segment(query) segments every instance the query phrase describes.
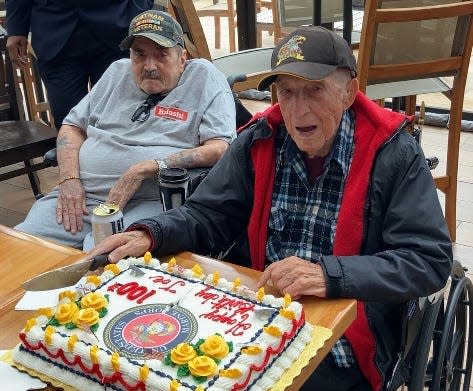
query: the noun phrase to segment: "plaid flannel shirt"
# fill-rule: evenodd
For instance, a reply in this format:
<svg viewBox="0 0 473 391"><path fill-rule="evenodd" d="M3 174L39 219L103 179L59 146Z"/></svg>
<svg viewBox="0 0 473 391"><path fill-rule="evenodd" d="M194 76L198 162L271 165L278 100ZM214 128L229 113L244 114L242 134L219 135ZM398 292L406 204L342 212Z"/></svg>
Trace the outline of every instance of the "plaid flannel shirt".
<svg viewBox="0 0 473 391"><path fill-rule="evenodd" d="M354 119L354 113L350 110L344 113L331 151L324 164L323 172L312 186L309 182L303 155L288 134L284 126L281 126L276 135L276 175L269 220L268 237L266 248L266 258L269 263L293 256L316 262L321 255L332 254L333 248L333 243L344 186L353 155ZM349 367L353 365L355 361L351 348L347 340L343 336L332 349L332 354L338 366Z"/></svg>

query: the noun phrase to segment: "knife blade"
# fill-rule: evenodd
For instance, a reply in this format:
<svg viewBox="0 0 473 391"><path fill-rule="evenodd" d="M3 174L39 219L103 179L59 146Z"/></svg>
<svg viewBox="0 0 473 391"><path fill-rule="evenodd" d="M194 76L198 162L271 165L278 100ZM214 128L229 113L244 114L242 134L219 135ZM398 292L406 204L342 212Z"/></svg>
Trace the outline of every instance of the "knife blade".
<svg viewBox="0 0 473 391"><path fill-rule="evenodd" d="M87 260L82 261L56 269L45 272L24 282L21 287L28 291L39 291L55 289L74 285L78 281L89 271L93 271L102 266L108 263L108 253L106 253Z"/></svg>

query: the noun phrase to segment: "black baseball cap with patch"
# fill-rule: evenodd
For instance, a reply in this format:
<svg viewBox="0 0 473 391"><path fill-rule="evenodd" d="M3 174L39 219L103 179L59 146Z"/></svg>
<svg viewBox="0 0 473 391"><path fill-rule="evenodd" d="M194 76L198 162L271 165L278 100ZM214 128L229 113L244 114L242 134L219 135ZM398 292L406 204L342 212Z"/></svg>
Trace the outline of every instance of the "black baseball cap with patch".
<svg viewBox="0 0 473 391"><path fill-rule="evenodd" d="M353 77L356 77L356 60L348 43L340 36L336 33L319 26L309 26L298 28L283 39L274 49L272 53L271 64L272 71L259 82L258 86L258 90L265 90L274 82L278 75L288 75L293 76L311 81L323 79L338 68L345 68L350 70Z"/></svg>
<svg viewBox="0 0 473 391"><path fill-rule="evenodd" d="M156 10L149 10L135 16L130 23L128 35L120 44L120 48L123 50L129 49L135 37L140 36L145 37L155 42L159 45L166 48L173 47L177 45L184 47L183 38L183 32L181 27L177 21L169 14L165 12Z"/></svg>

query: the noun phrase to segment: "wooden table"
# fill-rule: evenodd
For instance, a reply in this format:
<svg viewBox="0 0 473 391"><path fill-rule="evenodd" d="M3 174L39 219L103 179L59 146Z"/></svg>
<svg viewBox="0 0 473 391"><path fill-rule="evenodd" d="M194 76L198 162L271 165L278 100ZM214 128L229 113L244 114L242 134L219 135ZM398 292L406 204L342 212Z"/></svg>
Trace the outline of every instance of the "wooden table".
<svg viewBox="0 0 473 391"><path fill-rule="evenodd" d="M0 349L9 349L19 342L18 333L32 313L31 311L14 311L14 306L24 292L21 287L22 282L42 272L72 263L83 256L83 252L20 233L0 225L0 262L2 273L0 273ZM307 378L330 350L333 345L355 318L356 314L356 301L348 299L327 300L310 297L299 300L304 306L306 318L311 323L331 329L333 334L307 366L295 380L289 390L298 390ZM231 264L217 261L212 259L187 252L183 252L175 256L178 264L184 267L191 267L198 263L206 274L218 271L222 277L233 280L236 275L240 276L242 284L254 289L260 273L254 270ZM271 288L267 286L266 291L271 294Z"/></svg>

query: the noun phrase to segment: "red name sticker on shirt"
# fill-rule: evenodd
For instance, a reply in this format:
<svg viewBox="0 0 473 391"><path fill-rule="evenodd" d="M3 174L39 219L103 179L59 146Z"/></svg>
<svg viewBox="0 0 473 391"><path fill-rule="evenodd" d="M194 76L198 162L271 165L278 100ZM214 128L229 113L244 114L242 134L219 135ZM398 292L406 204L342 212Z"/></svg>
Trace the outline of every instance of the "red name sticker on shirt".
<svg viewBox="0 0 473 391"><path fill-rule="evenodd" d="M172 107L164 107L157 105L155 108L155 116L171 119L172 120L187 121L188 116L188 112Z"/></svg>

